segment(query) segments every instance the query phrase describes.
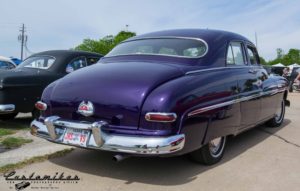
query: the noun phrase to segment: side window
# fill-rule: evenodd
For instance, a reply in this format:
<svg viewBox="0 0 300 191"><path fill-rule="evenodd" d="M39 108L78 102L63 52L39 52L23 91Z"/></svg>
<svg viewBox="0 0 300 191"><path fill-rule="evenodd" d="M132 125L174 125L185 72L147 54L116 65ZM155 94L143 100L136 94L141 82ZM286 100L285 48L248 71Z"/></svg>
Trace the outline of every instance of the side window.
<svg viewBox="0 0 300 191"><path fill-rule="evenodd" d="M231 42L228 48L227 57L226 61L228 65L245 65L245 58L243 52L243 48L242 43L236 42Z"/></svg>
<svg viewBox="0 0 300 191"><path fill-rule="evenodd" d="M140 46L136 48L135 51L137 54L152 54L154 50L153 51L153 47L149 46Z"/></svg>
<svg viewBox="0 0 300 191"><path fill-rule="evenodd" d="M258 56L256 51L255 48L251 47L252 46L247 46L247 51L249 59L249 61L251 65L255 65L259 64L258 60Z"/></svg>
<svg viewBox="0 0 300 191"><path fill-rule="evenodd" d="M67 71L65 72L70 73L74 71L87 66L86 58L84 57L79 57L74 59L67 65L66 70Z"/></svg>
<svg viewBox="0 0 300 191"><path fill-rule="evenodd" d="M8 62L4 61L0 61L0 69L10 69L14 68L14 65Z"/></svg>
<svg viewBox="0 0 300 191"><path fill-rule="evenodd" d="M87 57L87 64L88 66L94 64L98 62L100 58L98 57Z"/></svg>
<svg viewBox="0 0 300 191"><path fill-rule="evenodd" d="M9 63L8 64L8 68L11 69L15 68L15 66L13 64Z"/></svg>
<svg viewBox="0 0 300 191"><path fill-rule="evenodd" d="M177 55L176 51L174 49L170 48L162 47L159 51L158 53L160 54L173 55Z"/></svg>
<svg viewBox="0 0 300 191"><path fill-rule="evenodd" d="M227 65L234 65L235 64L234 61L232 49L231 43L228 48L227 55L227 60L226 58Z"/></svg>

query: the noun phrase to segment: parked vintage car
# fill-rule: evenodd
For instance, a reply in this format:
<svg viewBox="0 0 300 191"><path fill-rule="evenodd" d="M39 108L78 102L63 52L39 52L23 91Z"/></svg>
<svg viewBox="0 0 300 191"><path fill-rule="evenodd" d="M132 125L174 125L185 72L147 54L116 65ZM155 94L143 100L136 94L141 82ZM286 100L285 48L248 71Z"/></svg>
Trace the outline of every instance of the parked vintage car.
<svg viewBox="0 0 300 191"><path fill-rule="evenodd" d="M40 100L41 95L45 87L54 81L77 69L96 63L100 59L101 55L94 53L80 51L58 50L48 51L35 54L29 57L16 68L8 71L0 71L0 120L5 120L14 118L19 112L32 112L36 116L38 113L34 106L36 101Z"/></svg>
<svg viewBox="0 0 300 191"><path fill-rule="evenodd" d="M0 57L0 70L9 70L15 68L16 68L16 64L15 64L8 58L1 56Z"/></svg>
<svg viewBox="0 0 300 191"><path fill-rule="evenodd" d="M52 142L114 152L116 160L121 160L124 155L163 156L171 156L189 153L193 160L210 165L219 161L223 155L227 136L236 135L259 124L266 122L269 126L276 127L282 124L285 112L285 106L289 103L287 99L287 80L281 77L269 77L265 69L260 65L257 51L253 43L242 36L229 32L213 30L186 29L156 32L138 36L129 39L117 46L96 65L77 71L51 84L44 90L42 98L36 105L43 113L39 119L32 122L31 127L31 133Z"/></svg>

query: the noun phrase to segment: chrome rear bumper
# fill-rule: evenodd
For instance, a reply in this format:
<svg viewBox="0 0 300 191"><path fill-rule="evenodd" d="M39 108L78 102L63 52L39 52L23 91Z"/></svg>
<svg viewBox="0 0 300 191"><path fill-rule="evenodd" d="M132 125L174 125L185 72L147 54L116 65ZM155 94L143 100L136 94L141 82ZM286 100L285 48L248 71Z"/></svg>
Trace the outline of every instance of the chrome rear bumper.
<svg viewBox="0 0 300 191"><path fill-rule="evenodd" d="M62 144L66 144L63 139L67 129L71 128L74 129L79 129L86 130L90 131L89 137L86 145L73 145L75 146L95 149L104 150L122 153L140 154L149 155L157 155L168 154L176 152L180 150L184 147L185 139L184 134L177 135L166 137L147 137L118 135L108 134L102 131L101 128L106 125L109 125L103 121L92 123L88 123L69 121L61 120L59 117L53 116L45 119L44 123L34 120L31 124L31 134L48 140L53 142Z"/></svg>
<svg viewBox="0 0 300 191"><path fill-rule="evenodd" d="M11 113L15 111L15 105L13 104L3 104L1 105L0 103L0 114L4 114Z"/></svg>

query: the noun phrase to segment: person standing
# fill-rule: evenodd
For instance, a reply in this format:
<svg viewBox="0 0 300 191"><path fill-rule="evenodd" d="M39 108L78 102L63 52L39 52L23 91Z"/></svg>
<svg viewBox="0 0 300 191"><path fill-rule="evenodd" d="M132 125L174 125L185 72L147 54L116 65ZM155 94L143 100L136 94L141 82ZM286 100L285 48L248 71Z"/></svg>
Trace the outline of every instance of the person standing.
<svg viewBox="0 0 300 191"><path fill-rule="evenodd" d="M289 74L290 70L289 67L287 67L283 69L283 73L282 76L286 78L288 81L289 79Z"/></svg>

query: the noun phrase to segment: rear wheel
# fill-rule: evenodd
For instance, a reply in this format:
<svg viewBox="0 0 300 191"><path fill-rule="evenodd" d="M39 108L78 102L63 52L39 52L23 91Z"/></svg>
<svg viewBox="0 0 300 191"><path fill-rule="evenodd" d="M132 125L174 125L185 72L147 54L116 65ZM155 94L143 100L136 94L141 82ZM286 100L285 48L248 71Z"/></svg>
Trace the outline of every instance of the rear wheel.
<svg viewBox="0 0 300 191"><path fill-rule="evenodd" d="M285 100L283 99L281 103L281 105L276 112L274 117L268 121L267 121L266 125L270 127L279 127L283 122L285 114Z"/></svg>
<svg viewBox="0 0 300 191"><path fill-rule="evenodd" d="M222 136L224 137L219 137L214 139L210 141L205 145L199 149L195 151L190 154L190 157L193 161L198 162L207 165L211 165L215 164L221 160L223 156L226 143L226 136Z"/></svg>
<svg viewBox="0 0 300 191"><path fill-rule="evenodd" d="M4 120L10 120L14 119L17 115L19 113L11 113L7 114L0 114L0 120L6 121Z"/></svg>

